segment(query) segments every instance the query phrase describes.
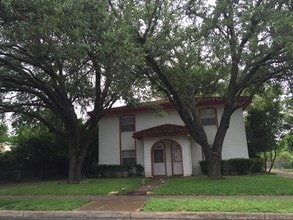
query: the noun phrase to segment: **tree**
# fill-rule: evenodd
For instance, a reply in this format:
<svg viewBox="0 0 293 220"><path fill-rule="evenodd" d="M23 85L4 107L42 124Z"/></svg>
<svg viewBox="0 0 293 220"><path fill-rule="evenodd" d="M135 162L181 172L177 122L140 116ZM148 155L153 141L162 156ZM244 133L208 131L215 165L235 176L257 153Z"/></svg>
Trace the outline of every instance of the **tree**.
<svg viewBox="0 0 293 220"><path fill-rule="evenodd" d="M0 112L12 112L16 115L22 115L37 120L42 123L52 132L66 139L68 146L69 164L68 183L80 182L82 175L82 166L90 144L96 137L97 123L103 116L105 112L122 95L126 96L132 89L134 81L132 74L132 68L128 61L136 60L136 54L132 48L128 27L122 21L118 21L109 11L108 1L104 0L58 0L54 1L48 0L41 1L35 0L0 0Z"/></svg>
<svg viewBox="0 0 293 220"><path fill-rule="evenodd" d="M0 124L0 152L2 152L3 144L5 144L6 140L7 142L9 138L8 133L8 129L6 125L1 123Z"/></svg>
<svg viewBox="0 0 293 220"><path fill-rule="evenodd" d="M250 157L255 157L262 152L265 162L265 170L270 172L274 164L277 155L277 151L279 147L278 140L280 137L283 129L282 128L283 115L282 112L282 103L281 98L282 92L279 86L275 85L267 88L260 94L255 97L253 104L249 107L247 116L246 121L247 137L248 141L248 146ZM271 166L267 170L267 161L271 161Z"/></svg>
<svg viewBox="0 0 293 220"><path fill-rule="evenodd" d="M13 155L13 159L17 161L36 161L41 162L53 160L67 160L67 155L66 146L62 140L53 134L49 132L45 126L32 128L31 127L21 126L16 130L16 135L12 137L13 146L12 150L10 154Z"/></svg>
<svg viewBox="0 0 293 220"><path fill-rule="evenodd" d="M152 1L132 1L128 2L120 1L113 1L111 5L117 19L128 19L137 30L137 42L143 50L146 68L142 70L154 86L162 91L174 105L191 134L192 138L201 146L208 163L208 175L212 180L221 178L220 166L223 143L230 121L231 115L238 109L248 104L250 100L261 86L265 82L272 78L283 79L284 74L292 80L292 13L290 13L292 5L287 1L246 0L234 1L227 0L223 1L216 1L215 5L208 5L208 1L197 0L193 1ZM224 111L215 137L211 147L204 130L195 106L202 96L219 95L224 96L225 102ZM243 95L248 95L247 99L239 102L239 98Z"/></svg>
<svg viewBox="0 0 293 220"><path fill-rule="evenodd" d="M6 125L1 123L0 124L0 143L2 143L8 140L8 129Z"/></svg>

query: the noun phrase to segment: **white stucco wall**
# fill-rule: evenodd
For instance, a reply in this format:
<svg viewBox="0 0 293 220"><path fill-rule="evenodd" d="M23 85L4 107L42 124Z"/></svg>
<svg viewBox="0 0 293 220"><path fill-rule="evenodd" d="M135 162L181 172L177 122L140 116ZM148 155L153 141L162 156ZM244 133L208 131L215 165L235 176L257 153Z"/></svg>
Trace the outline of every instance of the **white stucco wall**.
<svg viewBox="0 0 293 220"><path fill-rule="evenodd" d="M137 164L139 164L145 167L144 160L144 153L143 140L136 140L136 154Z"/></svg>
<svg viewBox="0 0 293 220"><path fill-rule="evenodd" d="M99 164L120 164L120 159L119 138L119 117L106 116L100 120L99 123Z"/></svg>
<svg viewBox="0 0 293 220"><path fill-rule="evenodd" d="M245 125L243 119L243 114L242 109L239 109L235 111L231 117L229 129L228 128L227 132L223 145L222 155L222 159L241 158L249 158L247 145L247 141L245 129Z"/></svg>
<svg viewBox="0 0 293 220"><path fill-rule="evenodd" d="M203 158L203 154L201 148L200 144L199 146L190 136L191 142L191 149L192 155L191 153L192 159L192 171L193 175L202 175L202 172L199 163Z"/></svg>
<svg viewBox="0 0 293 220"><path fill-rule="evenodd" d="M136 131L138 131L157 126L164 124L169 124L184 125L184 124L180 117L175 110L171 109L173 110L168 110L166 111L166 115L162 116L160 116L158 112L154 111L142 112L136 113L135 118L136 116Z"/></svg>

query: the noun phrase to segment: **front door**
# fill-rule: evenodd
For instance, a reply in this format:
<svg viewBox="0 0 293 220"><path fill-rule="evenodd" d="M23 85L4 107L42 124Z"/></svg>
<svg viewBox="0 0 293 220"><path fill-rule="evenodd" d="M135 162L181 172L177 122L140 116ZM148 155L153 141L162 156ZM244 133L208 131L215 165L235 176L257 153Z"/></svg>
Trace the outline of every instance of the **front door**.
<svg viewBox="0 0 293 220"><path fill-rule="evenodd" d="M166 175L165 157L165 151L164 146L158 144L153 147L152 155L153 159L153 175L156 176Z"/></svg>
<svg viewBox="0 0 293 220"><path fill-rule="evenodd" d="M172 143L172 161L173 175L182 175L183 173L182 155L182 151L180 145L175 143Z"/></svg>

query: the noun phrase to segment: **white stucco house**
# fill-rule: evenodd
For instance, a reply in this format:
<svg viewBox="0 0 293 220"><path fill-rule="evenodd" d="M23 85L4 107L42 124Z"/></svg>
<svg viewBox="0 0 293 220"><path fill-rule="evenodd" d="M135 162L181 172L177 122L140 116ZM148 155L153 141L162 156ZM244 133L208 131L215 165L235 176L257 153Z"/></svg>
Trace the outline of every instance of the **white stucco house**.
<svg viewBox="0 0 293 220"><path fill-rule="evenodd" d="M184 176L199 175L201 172L199 161L203 159L203 153L200 146L191 138L189 132L175 109L169 101L159 101L157 102L166 113L162 114L148 105L142 105L135 107L131 107L123 106L110 109L104 117L99 121L99 165L127 165L131 163L141 164L144 168L145 177L160 176L174 176L179 175ZM248 158L248 152L245 128L243 120L243 109L239 109L232 114L230 125L223 146L222 159L241 158ZM201 99L197 105L201 120L208 137L209 142L212 144L224 107L224 99L220 97L210 97ZM247 97L242 97L237 101L242 102L247 101Z"/></svg>

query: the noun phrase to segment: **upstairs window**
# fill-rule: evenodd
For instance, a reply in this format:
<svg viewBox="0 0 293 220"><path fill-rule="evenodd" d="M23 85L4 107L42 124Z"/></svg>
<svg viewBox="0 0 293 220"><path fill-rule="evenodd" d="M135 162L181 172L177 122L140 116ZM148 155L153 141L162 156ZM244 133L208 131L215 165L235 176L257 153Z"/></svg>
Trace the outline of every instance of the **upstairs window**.
<svg viewBox="0 0 293 220"><path fill-rule="evenodd" d="M121 132L124 132L135 131L135 120L134 116L123 116L120 118L120 122Z"/></svg>
<svg viewBox="0 0 293 220"><path fill-rule="evenodd" d="M217 123L216 110L214 109L203 109L201 110L200 111L200 118L202 126L211 125L217 125Z"/></svg>

